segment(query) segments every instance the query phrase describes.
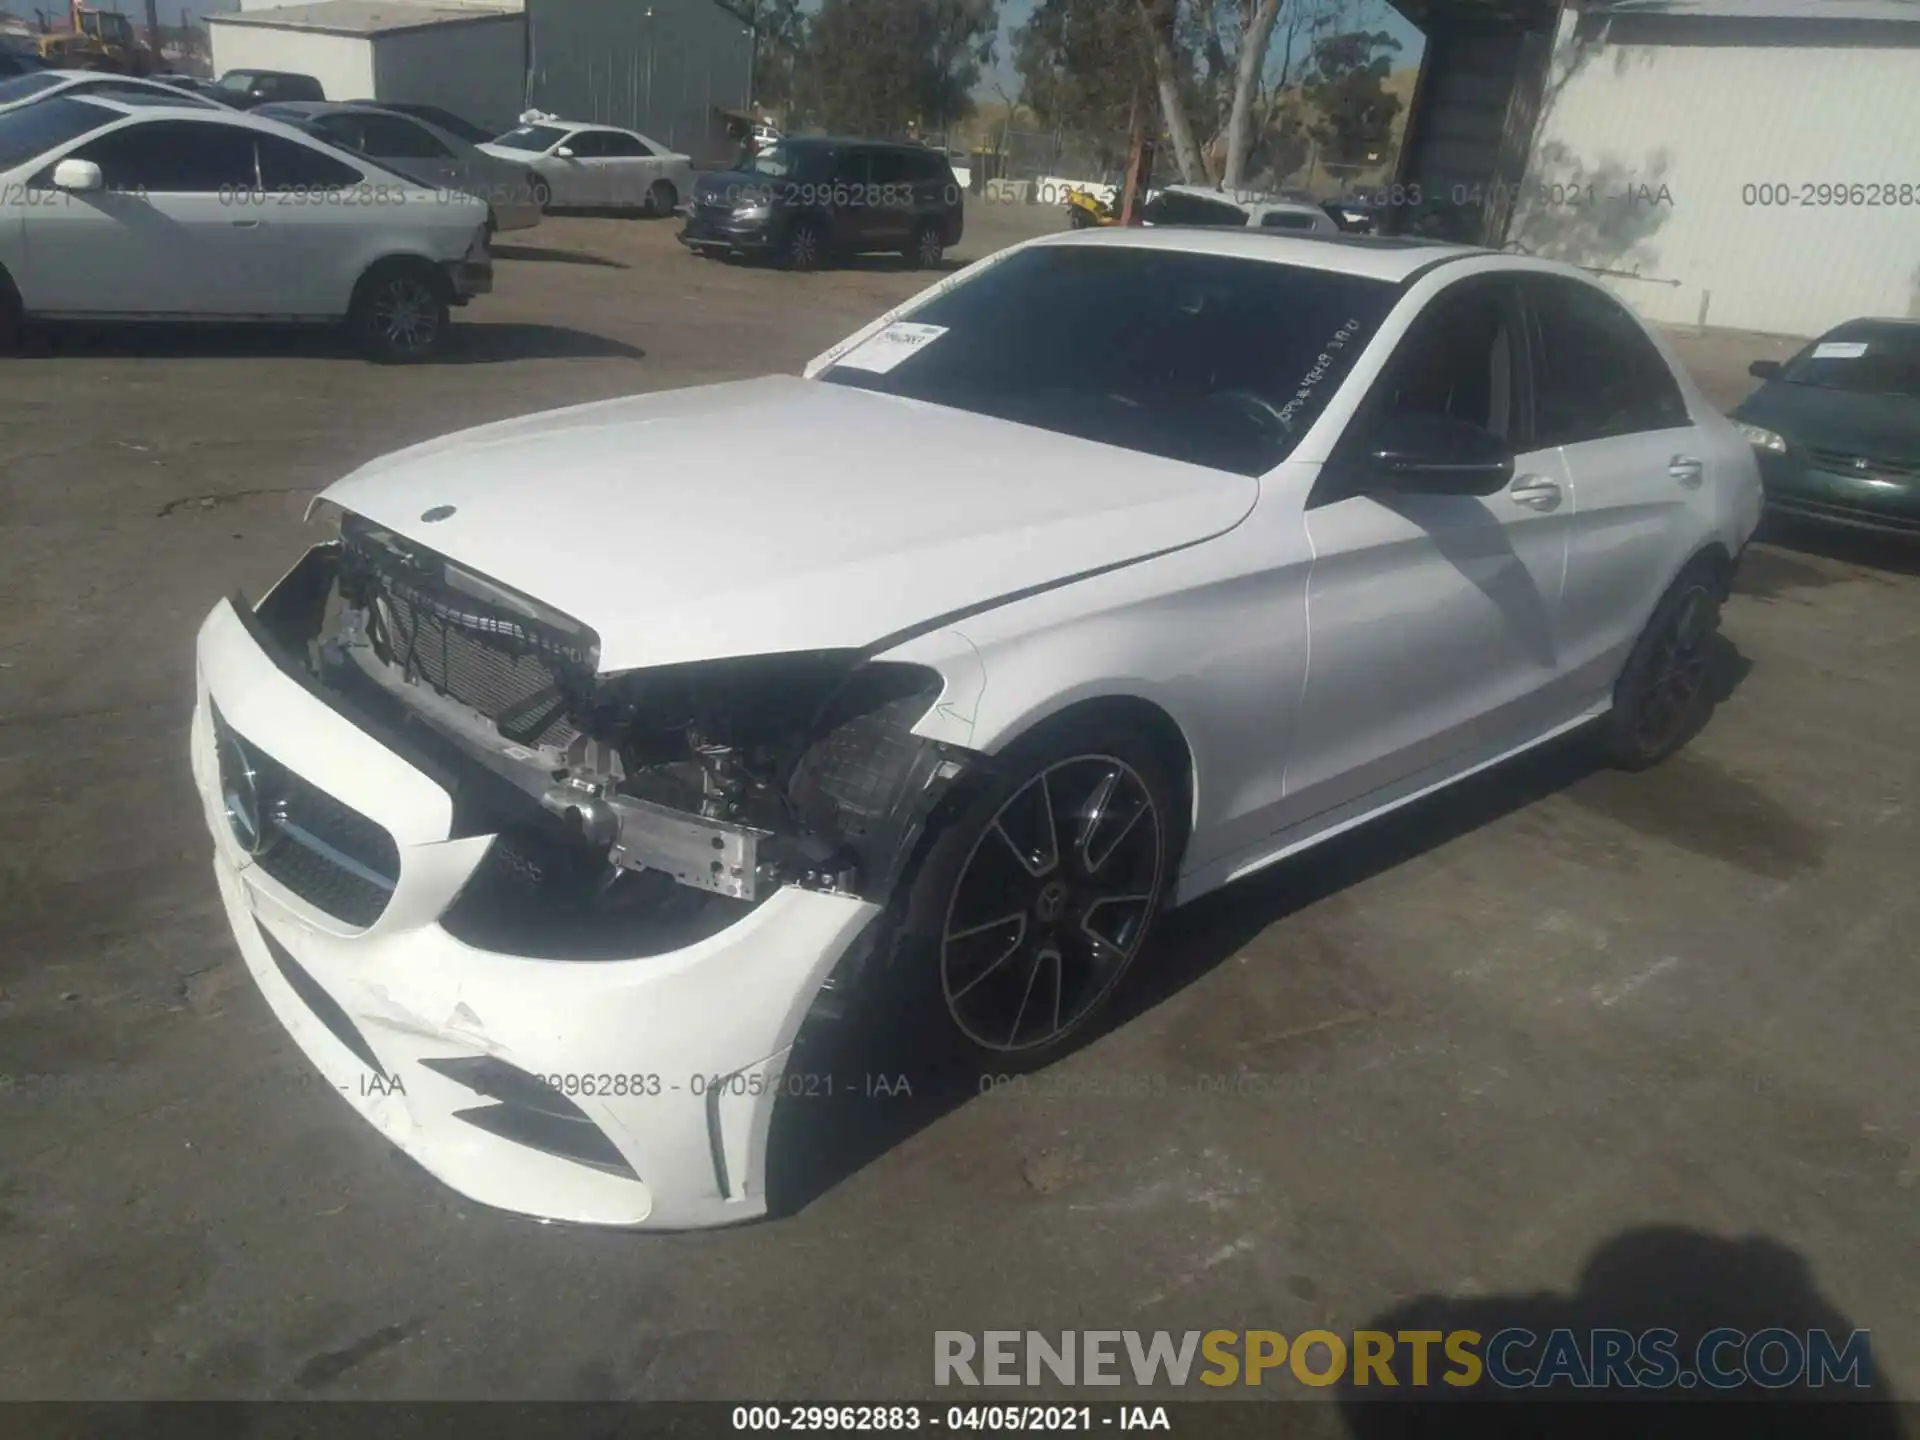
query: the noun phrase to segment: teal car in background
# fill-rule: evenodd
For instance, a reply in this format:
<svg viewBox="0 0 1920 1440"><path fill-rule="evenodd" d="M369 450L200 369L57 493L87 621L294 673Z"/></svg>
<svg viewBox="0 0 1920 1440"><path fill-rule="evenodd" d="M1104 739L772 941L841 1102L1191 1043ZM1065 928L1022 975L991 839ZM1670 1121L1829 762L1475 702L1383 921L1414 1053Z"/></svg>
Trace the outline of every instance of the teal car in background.
<svg viewBox="0 0 1920 1440"><path fill-rule="evenodd" d="M1729 415L1756 450L1769 512L1858 528L1920 536L1920 320L1859 319L1838 326L1785 362L1755 361L1748 372L1765 382Z"/></svg>

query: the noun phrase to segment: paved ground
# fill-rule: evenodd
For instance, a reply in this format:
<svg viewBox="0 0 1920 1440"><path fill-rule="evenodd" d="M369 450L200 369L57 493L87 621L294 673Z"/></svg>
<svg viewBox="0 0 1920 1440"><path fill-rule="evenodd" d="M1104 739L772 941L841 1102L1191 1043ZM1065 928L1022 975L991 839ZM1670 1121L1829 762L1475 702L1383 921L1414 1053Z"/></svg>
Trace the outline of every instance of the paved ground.
<svg viewBox="0 0 1920 1440"><path fill-rule="evenodd" d="M311 337L78 337L54 355L0 362L0 1350L0 1396L874 1397L928 1392L934 1329L1345 1327L1411 1313L1449 1324L1515 1316L1870 1328L1888 1382L1920 1386L1920 1075L1914 1064L1920 581L1914 552L1793 537L1758 551L1727 617L1737 683L1710 730L1679 760L1642 777L1590 772L1572 753L1546 754L1179 915L1120 1027L1014 1095L855 1101L787 1126L780 1163L800 1213L736 1232L647 1238L539 1227L465 1205L398 1157L315 1080L244 980L215 902L183 752L194 626L223 590L267 584L295 551L304 496L363 459L459 425L554 404L793 367L922 281L884 266L803 278L692 261L658 224L568 219L502 249L498 294L474 309L459 362L402 373L368 367ZM1685 343L1717 394L1737 395L1750 341L1716 336ZM716 465L699 497L724 536L728 486ZM975 219L971 252L1017 232L1013 216Z"/></svg>

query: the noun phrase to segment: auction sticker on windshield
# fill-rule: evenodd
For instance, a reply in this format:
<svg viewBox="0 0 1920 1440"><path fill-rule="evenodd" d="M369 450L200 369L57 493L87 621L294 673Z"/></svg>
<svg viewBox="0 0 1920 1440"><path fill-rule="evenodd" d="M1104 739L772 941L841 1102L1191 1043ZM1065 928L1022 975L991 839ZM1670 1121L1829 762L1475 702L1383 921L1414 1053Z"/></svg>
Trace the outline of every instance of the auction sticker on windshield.
<svg viewBox="0 0 1920 1440"><path fill-rule="evenodd" d="M945 334L948 327L907 322L896 322L877 332L860 345L833 363L839 366L882 374L886 373Z"/></svg>
<svg viewBox="0 0 1920 1440"><path fill-rule="evenodd" d="M1827 342L1816 345L1812 355L1812 359L1849 359L1858 358L1866 354L1869 345L1863 342Z"/></svg>

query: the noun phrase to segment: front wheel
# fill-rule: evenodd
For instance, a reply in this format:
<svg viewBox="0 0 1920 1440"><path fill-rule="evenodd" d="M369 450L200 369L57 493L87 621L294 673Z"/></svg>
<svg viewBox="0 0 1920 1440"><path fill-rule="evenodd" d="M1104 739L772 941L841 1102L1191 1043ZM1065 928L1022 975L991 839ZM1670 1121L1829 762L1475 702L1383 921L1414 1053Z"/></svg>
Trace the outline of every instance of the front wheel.
<svg viewBox="0 0 1920 1440"><path fill-rule="evenodd" d="M911 884L892 965L932 1032L974 1062L1005 1071L1050 1061L1093 1026L1142 948L1162 903L1174 861L1176 789L1152 748L1125 726L1093 722L1056 731L1001 756L999 772L939 834Z"/></svg>
<svg viewBox="0 0 1920 1440"><path fill-rule="evenodd" d="M645 209L649 217L669 217L674 214L678 204L677 190L669 181L658 180L649 188Z"/></svg>
<svg viewBox="0 0 1920 1440"><path fill-rule="evenodd" d="M810 271L818 269L823 261L825 247L823 235L818 225L811 221L804 220L795 224L788 233L782 251L782 258L787 269L798 271Z"/></svg>
<svg viewBox="0 0 1920 1440"><path fill-rule="evenodd" d="M358 285L348 314L348 325L364 356L380 364L414 363L431 358L443 348L450 328L449 299L444 278L425 262L395 261L373 267Z"/></svg>
<svg viewBox="0 0 1920 1440"><path fill-rule="evenodd" d="M1713 708L1712 671L1724 586L1716 567L1702 561L1689 567L1662 597L1623 668L1615 689L1614 706L1603 725L1600 744L1611 762L1631 771L1651 767L1683 747L1703 727Z"/></svg>
<svg viewBox="0 0 1920 1440"><path fill-rule="evenodd" d="M907 256L916 269L934 269L940 266L944 257L944 243L940 226L930 222L921 225L916 231Z"/></svg>

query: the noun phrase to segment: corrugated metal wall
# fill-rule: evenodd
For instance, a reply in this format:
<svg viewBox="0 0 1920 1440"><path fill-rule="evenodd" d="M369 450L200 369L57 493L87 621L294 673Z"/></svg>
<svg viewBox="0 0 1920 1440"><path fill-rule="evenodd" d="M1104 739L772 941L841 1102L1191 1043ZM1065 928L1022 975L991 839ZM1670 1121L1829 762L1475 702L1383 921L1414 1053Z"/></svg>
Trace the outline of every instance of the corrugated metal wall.
<svg viewBox="0 0 1920 1440"><path fill-rule="evenodd" d="M693 157L696 163L721 162L738 152L737 142L729 141L715 108L743 110L748 102L751 41L741 21L709 0L526 0L529 29L529 104L570 119L596 121L636 129Z"/></svg>
<svg viewBox="0 0 1920 1440"><path fill-rule="evenodd" d="M1544 109L1509 235L1529 251L1593 268L1633 273L1607 282L1651 319L1809 336L1855 315L1920 316L1920 23L1887 28L1866 45L1816 26L1758 31L1750 21L1732 19L1678 26L1647 15L1608 31L1569 12L1562 20ZM1837 202L1803 186L1863 186ZM1883 188L1880 205L1865 204L1869 185Z"/></svg>

